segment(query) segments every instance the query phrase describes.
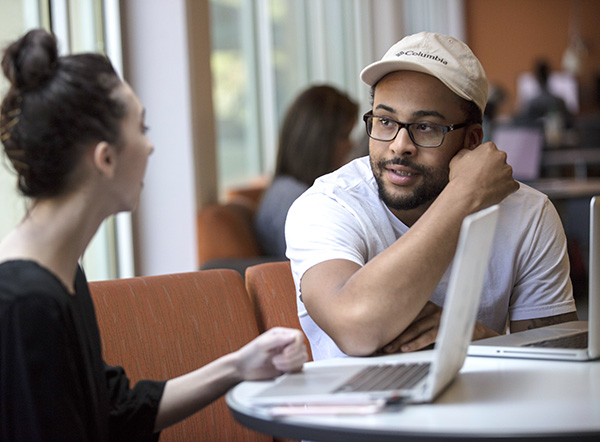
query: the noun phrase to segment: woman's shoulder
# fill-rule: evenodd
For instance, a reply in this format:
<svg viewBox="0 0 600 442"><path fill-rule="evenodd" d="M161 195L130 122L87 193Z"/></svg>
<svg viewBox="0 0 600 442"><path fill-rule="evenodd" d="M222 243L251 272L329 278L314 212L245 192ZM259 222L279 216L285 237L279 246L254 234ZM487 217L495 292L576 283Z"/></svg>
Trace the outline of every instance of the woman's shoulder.
<svg viewBox="0 0 600 442"><path fill-rule="evenodd" d="M261 201L261 207L270 209L277 208L284 208L286 212L290 205L301 195L308 189L307 185L290 176L282 175L274 178L264 195Z"/></svg>
<svg viewBox="0 0 600 442"><path fill-rule="evenodd" d="M9 260L0 263L0 301L4 304L15 302L52 302L61 301L67 293L65 288L55 275L34 261L26 260Z"/></svg>
<svg viewBox="0 0 600 442"><path fill-rule="evenodd" d="M302 193L307 190L309 186L293 177L288 175L281 175L275 177L272 182L269 188L278 193L284 192L293 194Z"/></svg>

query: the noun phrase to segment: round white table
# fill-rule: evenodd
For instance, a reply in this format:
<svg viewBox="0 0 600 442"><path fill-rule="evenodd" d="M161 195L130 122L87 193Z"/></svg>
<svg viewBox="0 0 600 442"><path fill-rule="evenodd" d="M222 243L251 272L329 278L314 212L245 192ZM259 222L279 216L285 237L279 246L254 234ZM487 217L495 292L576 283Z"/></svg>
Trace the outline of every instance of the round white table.
<svg viewBox="0 0 600 442"><path fill-rule="evenodd" d="M455 381L431 404L405 405L368 415L323 415L272 417L266 408L253 407L249 398L272 382L245 382L232 389L226 396L227 404L237 420L248 427L277 437L318 441L389 441L416 440L420 441L459 440L530 441L534 440L555 441L589 440L600 441L600 362L566 362L501 358L467 357L464 366ZM304 370L309 370L313 367L343 363L355 363L355 358L306 363ZM398 355L398 357L410 359L410 355Z"/></svg>

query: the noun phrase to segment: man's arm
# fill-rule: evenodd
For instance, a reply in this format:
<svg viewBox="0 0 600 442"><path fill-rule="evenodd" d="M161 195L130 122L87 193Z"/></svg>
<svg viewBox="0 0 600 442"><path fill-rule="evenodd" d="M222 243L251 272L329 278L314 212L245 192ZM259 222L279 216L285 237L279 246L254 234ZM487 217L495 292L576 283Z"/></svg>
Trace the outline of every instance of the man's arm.
<svg viewBox="0 0 600 442"><path fill-rule="evenodd" d="M567 322L579 320L576 312L569 313L553 316L542 318L537 318L525 320L510 321L510 329L511 333L513 333L546 326Z"/></svg>
<svg viewBox="0 0 600 442"><path fill-rule="evenodd" d="M429 345L436 339L441 316L442 308L429 301L411 325L404 330L402 334L386 345L382 349L382 353L387 354L399 352L409 352L419 350L425 348ZM510 324L510 329L512 333L545 326L566 322L578 320L576 312L574 312L543 318L538 318L526 320L512 321ZM499 335L500 334L476 321L472 339L474 341Z"/></svg>
<svg viewBox="0 0 600 442"><path fill-rule="evenodd" d="M364 267L346 260L332 260L323 262L312 267L303 276L301 282L302 299L308 312L315 322L332 338L343 352L350 355L370 355L400 335L413 321L422 310L444 274L454 255L462 222L467 215L500 202L508 195L518 189L518 185L512 178L512 169L506 163L506 154L498 151L492 143L487 143L473 150L461 150L450 163L450 182L429 208L408 231L387 249L368 262Z"/></svg>
<svg viewBox="0 0 600 442"><path fill-rule="evenodd" d="M424 308L410 325L396 338L382 348L382 353L389 354L399 352L410 352L420 350L428 347L436 340L442 313L442 308L429 300ZM472 341L500 335L495 331L477 321L474 327Z"/></svg>

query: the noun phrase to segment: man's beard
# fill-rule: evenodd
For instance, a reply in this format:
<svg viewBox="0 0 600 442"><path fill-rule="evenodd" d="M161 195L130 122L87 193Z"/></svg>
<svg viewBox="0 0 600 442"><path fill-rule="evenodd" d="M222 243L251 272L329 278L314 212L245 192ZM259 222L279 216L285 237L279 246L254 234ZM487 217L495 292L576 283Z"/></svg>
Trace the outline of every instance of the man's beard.
<svg viewBox="0 0 600 442"><path fill-rule="evenodd" d="M442 170L437 170L433 168L417 165L405 159L397 159L388 161L380 161L376 166L372 163L373 173L377 184L380 199L385 203L388 208L400 211L405 211L415 209L425 204L431 203L442 191L449 182L449 167ZM397 196L390 192L385 187L382 176L385 167L391 164L401 165L412 169L419 172L423 178L423 182L415 188L411 195Z"/></svg>

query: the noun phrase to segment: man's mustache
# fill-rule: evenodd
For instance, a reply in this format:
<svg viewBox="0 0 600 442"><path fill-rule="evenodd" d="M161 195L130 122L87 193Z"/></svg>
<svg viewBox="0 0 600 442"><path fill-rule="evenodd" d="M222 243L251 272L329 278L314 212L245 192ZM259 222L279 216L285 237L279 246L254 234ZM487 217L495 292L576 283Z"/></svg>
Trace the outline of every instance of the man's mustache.
<svg viewBox="0 0 600 442"><path fill-rule="evenodd" d="M377 166L381 168L386 168L387 166L394 165L402 166L410 168L421 173L425 173L428 172L428 168L420 165L418 165L409 160L405 158L395 158L391 160L379 161Z"/></svg>

